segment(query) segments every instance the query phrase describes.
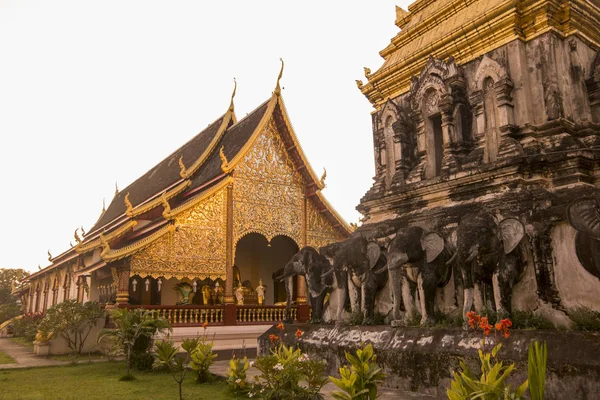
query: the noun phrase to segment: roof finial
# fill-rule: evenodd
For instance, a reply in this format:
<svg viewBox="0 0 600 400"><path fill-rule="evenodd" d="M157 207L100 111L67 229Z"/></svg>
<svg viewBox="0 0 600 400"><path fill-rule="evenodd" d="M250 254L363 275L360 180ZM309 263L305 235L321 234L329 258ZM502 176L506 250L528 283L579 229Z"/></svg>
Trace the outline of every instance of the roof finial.
<svg viewBox="0 0 600 400"><path fill-rule="evenodd" d="M118 195L119 191L117 181L115 181L115 192L114 196L116 197Z"/></svg>
<svg viewBox="0 0 600 400"><path fill-rule="evenodd" d="M234 99L236 92L237 87L237 83L235 77L234 78L234 87L233 92L231 96L231 100L229 108L229 111L232 112L234 111Z"/></svg>
<svg viewBox="0 0 600 400"><path fill-rule="evenodd" d="M78 230L77 228L74 232L74 237L75 241L79 244L82 241L78 234Z"/></svg>
<svg viewBox="0 0 600 400"><path fill-rule="evenodd" d="M128 217L132 217L133 215L133 206L129 198L129 193L127 193L125 197L124 201L126 208L126 214Z"/></svg>
<svg viewBox="0 0 600 400"><path fill-rule="evenodd" d="M51 261L52 259L52 253L51 255L50 250L47 251L48 257L48 261Z"/></svg>
<svg viewBox="0 0 600 400"><path fill-rule="evenodd" d="M102 205L102 212L103 214L106 210L105 203L105 198L103 198Z"/></svg>
<svg viewBox="0 0 600 400"><path fill-rule="evenodd" d="M224 146L221 146L220 150L219 151L219 155L222 161L221 168L224 173L228 173L230 170L229 162L226 157L224 153Z"/></svg>
<svg viewBox="0 0 600 400"><path fill-rule="evenodd" d="M323 168L324 170L322 175L320 179L320 184L324 189L325 185L325 181L327 174L326 170L327 169Z"/></svg>
<svg viewBox="0 0 600 400"><path fill-rule="evenodd" d="M81 230L82 236L86 236L84 235L86 234L84 229L83 226L81 226Z"/></svg>
<svg viewBox="0 0 600 400"><path fill-rule="evenodd" d="M181 178L185 179L188 177L187 170L183 162L183 157L182 155L179 159L180 173Z"/></svg>
<svg viewBox="0 0 600 400"><path fill-rule="evenodd" d="M102 259L111 249L105 237L104 236L104 231L100 236L99 238L101 243L102 249L102 250L100 255Z"/></svg>
<svg viewBox="0 0 600 400"><path fill-rule="evenodd" d="M163 206L163 212L162 214L165 219L168 219L170 214L171 210L169 203L166 196L166 191L162 193L161 198L161 202Z"/></svg>
<svg viewBox="0 0 600 400"><path fill-rule="evenodd" d="M280 81L282 77L284 66L284 62L282 58L280 58L281 64L281 68L278 77L276 87L274 93L276 96L280 96L281 92Z"/></svg>

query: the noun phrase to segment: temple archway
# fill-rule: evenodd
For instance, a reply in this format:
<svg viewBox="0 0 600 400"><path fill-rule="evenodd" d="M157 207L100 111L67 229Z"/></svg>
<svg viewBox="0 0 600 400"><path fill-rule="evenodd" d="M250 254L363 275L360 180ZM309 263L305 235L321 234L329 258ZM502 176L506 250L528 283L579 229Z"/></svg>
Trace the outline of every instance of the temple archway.
<svg viewBox="0 0 600 400"><path fill-rule="evenodd" d="M245 286L250 286L252 290L244 298L244 304L256 304L256 297L253 291L258 285L261 279L264 286L267 286L264 304L271 305L282 300L282 292L285 300L285 291L281 283L276 282L274 278L279 270L283 268L293 255L297 253L299 248L295 241L288 237L282 235L276 236L269 242L264 235L256 233L251 233L242 237L238 242L236 246L234 263L239 269L240 274L239 278ZM234 294L238 283L234 282ZM297 284L294 280L294 290ZM234 276L234 281L238 278Z"/></svg>

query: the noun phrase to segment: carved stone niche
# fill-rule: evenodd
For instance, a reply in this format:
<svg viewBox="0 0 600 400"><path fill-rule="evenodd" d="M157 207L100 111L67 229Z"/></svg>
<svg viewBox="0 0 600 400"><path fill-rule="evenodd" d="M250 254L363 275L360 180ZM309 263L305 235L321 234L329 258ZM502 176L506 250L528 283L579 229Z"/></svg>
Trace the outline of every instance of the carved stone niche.
<svg viewBox="0 0 600 400"><path fill-rule="evenodd" d="M600 123L600 51L598 51L592 63L589 76L586 80L586 84L593 122Z"/></svg>
<svg viewBox="0 0 600 400"><path fill-rule="evenodd" d="M476 121L476 141L484 150L484 163L495 162L498 158L499 150L503 141L509 136L515 132L512 91L514 86L504 67L486 55L484 55L474 75L475 90L470 94L470 102Z"/></svg>
<svg viewBox="0 0 600 400"><path fill-rule="evenodd" d="M411 171L408 180L410 182L433 178L443 172L457 167L456 155L458 150L464 147L470 134L464 132L468 127L463 123L464 119L462 113L466 112L467 104L465 98L466 86L462 71L452 57L446 61L430 58L418 77L412 77L409 97L413 120L417 130L417 155L419 159L417 167ZM460 123L456 124L457 118Z"/></svg>
<svg viewBox="0 0 600 400"><path fill-rule="evenodd" d="M375 133L376 151L375 155L377 175L375 179L376 185L380 185L387 189L394 185L401 184L405 179L413 159L414 147L412 137L411 120L407 117L406 106L401 100L399 105L388 99L378 114L377 121L378 128Z"/></svg>

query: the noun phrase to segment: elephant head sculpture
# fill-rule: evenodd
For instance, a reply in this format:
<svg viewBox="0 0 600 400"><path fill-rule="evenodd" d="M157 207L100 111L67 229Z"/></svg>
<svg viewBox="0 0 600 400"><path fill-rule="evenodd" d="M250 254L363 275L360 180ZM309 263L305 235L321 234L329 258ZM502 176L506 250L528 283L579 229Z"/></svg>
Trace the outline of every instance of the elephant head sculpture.
<svg viewBox="0 0 600 400"><path fill-rule="evenodd" d="M483 293L491 286L493 290L493 300L499 319L511 312L512 289L521 277L525 267L526 260L519 245L524 237L525 229L521 222L517 219L509 218L502 220L498 225L490 213L480 212L463 217L457 229L457 251L455 256L462 276L464 291L463 318L466 324L467 319L466 315L475 302L475 308L479 313L484 307ZM488 299L487 304L491 304L492 299Z"/></svg>
<svg viewBox="0 0 600 400"><path fill-rule="evenodd" d="M404 316L405 322L413 318L415 311L414 301L415 285L418 290L422 314L421 325L427 325L433 323L433 316L436 288L445 286L450 279L452 268L448 264L451 252L446 249L444 239L436 232L426 233L421 227L407 227L399 230L388 246L388 271L394 297L394 303L393 312L395 324L401 324L401 298L404 303L406 312Z"/></svg>
<svg viewBox="0 0 600 400"><path fill-rule="evenodd" d="M575 241L576 253L581 264L586 270L595 276L600 279L600 200L592 198L584 198L572 202L567 208L567 215L569 223L577 230Z"/></svg>
<svg viewBox="0 0 600 400"><path fill-rule="evenodd" d="M368 240L363 237L352 237L342 242L320 248L320 252L333 261L333 268L330 272L335 274L338 287L338 305L336 313L336 321L342 321L342 315L346 301L346 297L349 293L352 312L360 311L363 315L363 324L371 324L373 319L376 293L387 283L386 259L379 244L372 240Z"/></svg>
<svg viewBox="0 0 600 400"><path fill-rule="evenodd" d="M304 247L296 254L289 261L284 268L283 274L279 279L285 281L286 297L287 298L285 323L291 322L290 308L292 299L293 287L293 277L299 275L303 275L306 279L308 294L312 309L312 318L310 322L315 323L320 323L322 319L323 304L326 294L330 292L335 285L335 276L333 273L333 268L327 258L311 247Z"/></svg>

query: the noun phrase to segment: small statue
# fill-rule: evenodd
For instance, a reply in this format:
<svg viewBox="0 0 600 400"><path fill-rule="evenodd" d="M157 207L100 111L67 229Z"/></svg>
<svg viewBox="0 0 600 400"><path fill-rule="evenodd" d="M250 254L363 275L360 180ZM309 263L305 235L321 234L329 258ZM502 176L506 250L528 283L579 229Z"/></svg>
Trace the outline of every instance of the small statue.
<svg viewBox="0 0 600 400"><path fill-rule="evenodd" d="M203 302L204 305L209 305L210 303L212 293L211 289L209 285L203 285L201 290L202 294Z"/></svg>
<svg viewBox="0 0 600 400"><path fill-rule="evenodd" d="M259 281L259 285L257 286L255 290L257 294L258 304L259 306L263 306L265 293L266 293L267 287L263 285L262 280L261 278Z"/></svg>
<svg viewBox="0 0 600 400"><path fill-rule="evenodd" d="M235 294L238 306L239 305L243 305L244 303L244 293L245 289L240 282L235 292Z"/></svg>
<svg viewBox="0 0 600 400"><path fill-rule="evenodd" d="M186 305L190 304L190 300L189 298L190 294L193 290L191 285L190 284L186 282L182 282L175 286L173 290L178 290L182 297L182 299L175 304L178 305Z"/></svg>

